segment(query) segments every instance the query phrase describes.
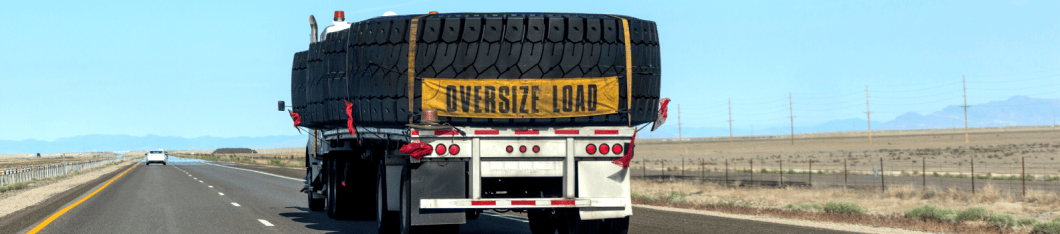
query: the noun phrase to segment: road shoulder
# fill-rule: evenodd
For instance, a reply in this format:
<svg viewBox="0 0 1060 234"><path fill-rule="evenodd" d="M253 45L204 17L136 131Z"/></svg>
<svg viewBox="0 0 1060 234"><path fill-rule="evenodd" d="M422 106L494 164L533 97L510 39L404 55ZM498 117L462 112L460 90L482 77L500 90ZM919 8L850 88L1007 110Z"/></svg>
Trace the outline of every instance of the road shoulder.
<svg viewBox="0 0 1060 234"><path fill-rule="evenodd" d="M927 234L930 232L924 232L882 227L877 227L839 223L835 223L812 221L767 217L709 211L684 209L668 207L638 204L634 204L633 207L638 207L664 211L704 215L709 216L739 219L770 223L826 229L839 231L861 233L898 233L921 234Z"/></svg>

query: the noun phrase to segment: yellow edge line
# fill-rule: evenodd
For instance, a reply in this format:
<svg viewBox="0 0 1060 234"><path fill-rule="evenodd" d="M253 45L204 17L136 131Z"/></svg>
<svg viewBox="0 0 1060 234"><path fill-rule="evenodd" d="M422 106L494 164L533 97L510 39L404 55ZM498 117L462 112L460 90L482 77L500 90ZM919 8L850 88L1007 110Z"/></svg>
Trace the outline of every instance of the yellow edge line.
<svg viewBox="0 0 1060 234"><path fill-rule="evenodd" d="M75 207L93 196L105 188L115 180L119 178L125 174L132 169L138 166L137 164L118 175L110 180L102 186L90 194L86 196L78 201L70 205L55 213L34 228L26 234L35 234L41 230L53 221L62 215L69 210Z"/></svg>

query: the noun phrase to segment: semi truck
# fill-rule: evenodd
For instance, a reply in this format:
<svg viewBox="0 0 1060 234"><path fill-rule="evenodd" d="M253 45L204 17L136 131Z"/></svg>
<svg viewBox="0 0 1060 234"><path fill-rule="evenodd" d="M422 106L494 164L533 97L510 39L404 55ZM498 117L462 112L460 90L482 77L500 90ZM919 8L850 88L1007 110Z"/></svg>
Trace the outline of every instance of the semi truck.
<svg viewBox="0 0 1060 234"><path fill-rule="evenodd" d="M307 134L305 183L301 191L307 194L307 205L311 211L324 211L333 219L376 220L379 233L457 233L461 225L485 212L525 212L531 233L627 233L631 212L629 167L634 151L636 132L650 125L652 131L665 120L666 99L658 98L661 73L656 23L623 15L554 13L470 13L397 15L392 13L352 23L346 22L342 11L336 11L331 25L318 35L317 21L310 15L311 40L307 50L295 53L291 79L291 106L280 100L278 109L289 113L297 130Z"/></svg>

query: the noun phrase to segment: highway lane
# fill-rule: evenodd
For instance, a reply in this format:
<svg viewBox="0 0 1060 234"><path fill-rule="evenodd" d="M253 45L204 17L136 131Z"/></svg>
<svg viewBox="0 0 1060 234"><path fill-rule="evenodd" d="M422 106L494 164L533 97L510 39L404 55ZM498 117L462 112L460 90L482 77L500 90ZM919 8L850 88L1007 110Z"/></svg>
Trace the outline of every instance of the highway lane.
<svg viewBox="0 0 1060 234"><path fill-rule="evenodd" d="M375 233L375 221L340 221L329 219L324 212L310 212L306 207L305 194L298 192L302 185L301 178L269 175L249 170L257 166L234 166L247 170L240 170L232 167L204 164L194 160L176 159L168 165L137 166L94 196L60 216L41 230L41 233ZM769 233L834 233L828 230L655 210L636 207L631 222L631 233L736 233L740 232ZM525 217L518 213L487 213L461 226L461 233L530 233ZM275 172L296 176L294 172L275 171L282 168L270 168Z"/></svg>

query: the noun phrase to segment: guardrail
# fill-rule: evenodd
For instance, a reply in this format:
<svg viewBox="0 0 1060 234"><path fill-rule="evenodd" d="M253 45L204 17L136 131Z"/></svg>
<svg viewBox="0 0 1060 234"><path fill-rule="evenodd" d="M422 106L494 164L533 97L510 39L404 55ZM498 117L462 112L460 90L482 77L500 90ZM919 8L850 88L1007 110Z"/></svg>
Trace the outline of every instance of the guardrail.
<svg viewBox="0 0 1060 234"><path fill-rule="evenodd" d="M72 162L36 165L12 168L6 168L0 169L0 186L11 184L24 182L65 175L74 172L97 167L124 160L135 160L140 157L123 157L121 158L113 158L97 160Z"/></svg>

